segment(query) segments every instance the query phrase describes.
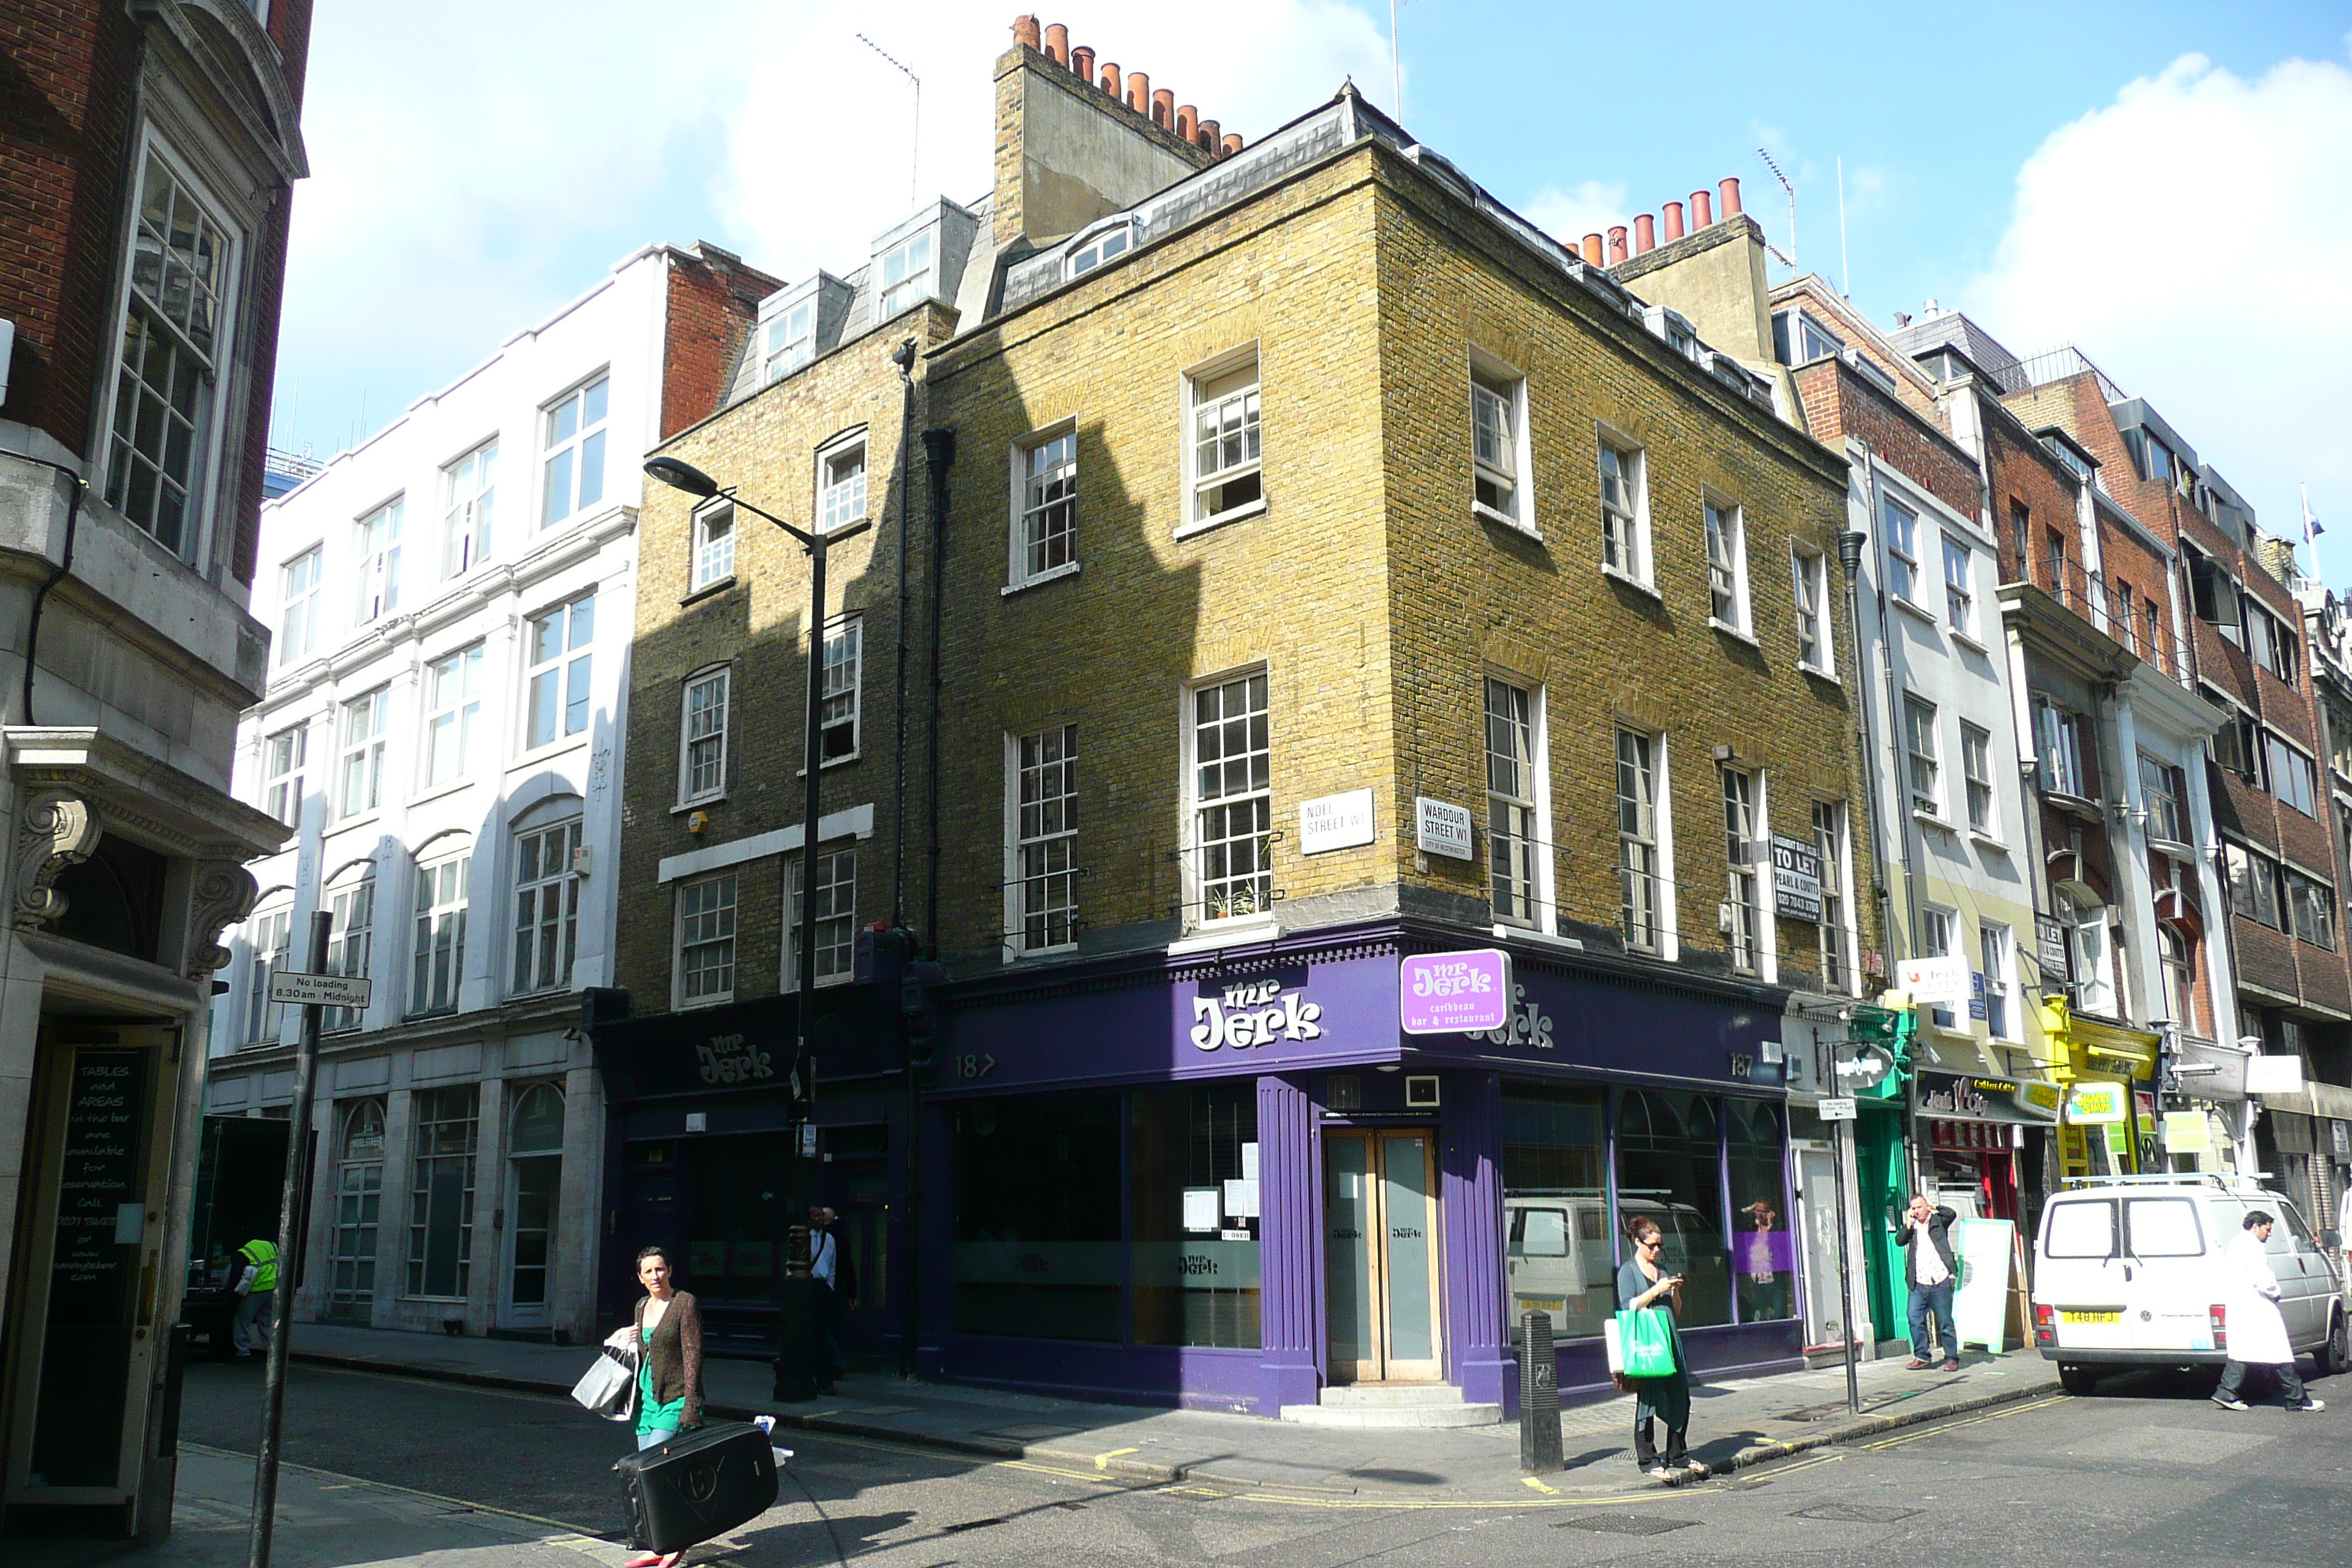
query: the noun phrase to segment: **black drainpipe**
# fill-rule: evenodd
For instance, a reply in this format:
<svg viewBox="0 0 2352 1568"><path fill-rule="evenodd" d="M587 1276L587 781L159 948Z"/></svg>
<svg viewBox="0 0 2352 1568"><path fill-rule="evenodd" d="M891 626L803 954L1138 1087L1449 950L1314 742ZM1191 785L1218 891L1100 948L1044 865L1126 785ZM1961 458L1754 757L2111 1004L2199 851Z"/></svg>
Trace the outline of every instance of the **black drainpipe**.
<svg viewBox="0 0 2352 1568"><path fill-rule="evenodd" d="M81 500L89 487L80 475L63 464L21 453L10 452L5 455L54 470L69 480L67 518L60 561L34 594L28 612L24 670L17 723L34 725L33 691L40 624L46 597L71 571Z"/></svg>
<svg viewBox="0 0 2352 1568"><path fill-rule="evenodd" d="M925 918L922 934L926 957L936 962L939 952L939 885L940 860L940 755L942 689L941 662L943 581L949 518L949 471L955 455L956 438L952 427L923 432L931 490L931 545L929 619L929 694L927 753L928 851Z"/></svg>
<svg viewBox="0 0 2352 1568"><path fill-rule="evenodd" d="M897 488L899 526L897 542L898 575L896 622L896 694L894 712L896 737L893 751L893 878L890 922L893 931L902 931L905 924L903 906L907 783L906 753L908 644L910 468L915 392L911 371L917 356L916 340L908 338L891 356L902 380L902 420L898 437L899 471Z"/></svg>

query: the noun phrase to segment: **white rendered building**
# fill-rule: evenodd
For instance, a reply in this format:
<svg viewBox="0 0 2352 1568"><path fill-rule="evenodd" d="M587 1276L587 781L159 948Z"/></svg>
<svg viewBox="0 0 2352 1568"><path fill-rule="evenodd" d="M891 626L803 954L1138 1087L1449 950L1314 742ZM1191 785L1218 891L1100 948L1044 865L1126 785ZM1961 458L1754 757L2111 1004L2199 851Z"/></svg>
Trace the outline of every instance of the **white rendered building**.
<svg viewBox="0 0 2352 1568"><path fill-rule="evenodd" d="M260 891L215 1005L209 1112L285 1116L292 1096L298 1012L267 1001L273 970L303 967L311 911L332 913L329 968L374 982L364 1013L327 1013L313 1105L318 1148L300 1316L392 1328L591 1337L604 1106L574 993L610 983L626 661L634 621L641 458L657 441L709 413L761 299L778 286L723 251L651 246L622 260L596 286L263 510L255 613L275 634L267 695L239 725L236 793L299 832L286 849L252 866Z"/></svg>

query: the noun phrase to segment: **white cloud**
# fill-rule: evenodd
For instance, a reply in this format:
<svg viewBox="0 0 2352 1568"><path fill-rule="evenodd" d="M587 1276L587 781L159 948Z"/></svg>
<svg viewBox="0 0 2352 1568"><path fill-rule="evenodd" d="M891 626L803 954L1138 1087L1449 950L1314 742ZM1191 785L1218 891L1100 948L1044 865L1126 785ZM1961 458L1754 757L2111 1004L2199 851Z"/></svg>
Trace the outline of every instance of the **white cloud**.
<svg viewBox="0 0 2352 1568"><path fill-rule="evenodd" d="M2074 342L2132 394L2145 397L2248 498L2269 531L2298 532L2297 483L2308 479L2315 510L2336 529L2327 538L2329 576L2352 582L2352 443L2345 424L2352 401L2352 73L2341 62L2290 60L2248 80L2193 55L2121 89L2114 102L2054 132L2021 168L2012 218L1990 268L1963 289L1964 306L2020 354Z"/></svg>
<svg viewBox="0 0 2352 1568"><path fill-rule="evenodd" d="M861 31L922 78L920 196L978 197L992 180L992 62L1008 46L1017 5L950 0L714 0L658 16L625 0L513 0L498 5L422 0L404 7L322 6L313 40L304 128L313 175L298 186L280 349L277 439L304 438L329 451L348 439L364 391L373 428L593 282L639 243L709 237L785 279L862 265L870 237L907 214L913 93L905 78L856 39ZM1252 139L1326 100L1349 74L1378 97L1390 80L1386 35L1368 13L1339 0L1255 0L1245 49L1188 10L1083 0L1041 16L1069 23L1073 37Z"/></svg>
<svg viewBox="0 0 2352 1568"><path fill-rule="evenodd" d="M1531 222L1564 244L1575 247L1587 234L1606 233L1612 226L1630 224L1626 183L1586 180L1567 192L1553 184L1543 187L1519 209Z"/></svg>

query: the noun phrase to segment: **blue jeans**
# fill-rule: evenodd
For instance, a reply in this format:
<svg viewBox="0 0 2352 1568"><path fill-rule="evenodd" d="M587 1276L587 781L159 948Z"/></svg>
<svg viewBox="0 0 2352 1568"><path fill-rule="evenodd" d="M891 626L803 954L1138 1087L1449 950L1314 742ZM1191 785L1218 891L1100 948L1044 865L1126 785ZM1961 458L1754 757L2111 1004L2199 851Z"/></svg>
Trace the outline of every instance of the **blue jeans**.
<svg viewBox="0 0 2352 1568"><path fill-rule="evenodd" d="M1957 1359L1959 1348L1953 1313L1954 1282L1948 1279L1934 1285L1913 1284L1909 1298L1909 1319L1914 1358L1922 1361L1931 1360L1929 1333L1931 1317L1937 1324L1945 1359Z"/></svg>
<svg viewBox="0 0 2352 1568"><path fill-rule="evenodd" d="M255 1350L268 1350L270 1341L271 1317L275 1290L256 1290L249 1293L239 1301L235 1310L232 1326L232 1341L235 1353L240 1356L248 1355Z"/></svg>
<svg viewBox="0 0 2352 1568"><path fill-rule="evenodd" d="M636 1434L636 1445L640 1452L673 1440L677 1435L675 1429L657 1429Z"/></svg>

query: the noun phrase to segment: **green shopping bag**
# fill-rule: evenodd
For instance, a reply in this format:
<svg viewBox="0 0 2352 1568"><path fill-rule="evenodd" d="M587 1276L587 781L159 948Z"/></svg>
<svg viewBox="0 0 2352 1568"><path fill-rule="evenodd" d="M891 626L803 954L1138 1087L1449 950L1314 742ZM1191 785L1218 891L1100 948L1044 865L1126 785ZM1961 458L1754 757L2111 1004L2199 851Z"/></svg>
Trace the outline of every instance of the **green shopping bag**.
<svg viewBox="0 0 2352 1568"><path fill-rule="evenodd" d="M1630 1378L1671 1376L1677 1369L1671 1322L1665 1310L1655 1307L1621 1310L1616 1316L1622 1351L1622 1374Z"/></svg>

